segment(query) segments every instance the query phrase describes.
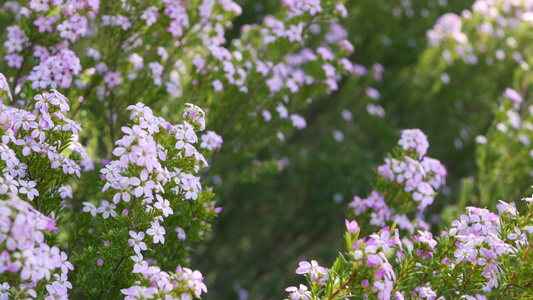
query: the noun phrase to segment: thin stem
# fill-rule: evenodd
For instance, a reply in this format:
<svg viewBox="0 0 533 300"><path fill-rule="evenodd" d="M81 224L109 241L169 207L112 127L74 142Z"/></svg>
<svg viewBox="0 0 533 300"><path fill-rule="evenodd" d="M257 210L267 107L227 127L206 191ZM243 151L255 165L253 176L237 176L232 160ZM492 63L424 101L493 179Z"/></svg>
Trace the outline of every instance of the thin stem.
<svg viewBox="0 0 533 300"><path fill-rule="evenodd" d="M96 299L96 296L92 294L92 293L88 288L86 285L82 285L82 286L93 299Z"/></svg>
<svg viewBox="0 0 533 300"><path fill-rule="evenodd" d="M444 251L439 257L438 260L442 260L444 257L455 245L456 238L455 237L452 241L451 246Z"/></svg>
<svg viewBox="0 0 533 300"><path fill-rule="evenodd" d="M357 275L354 273L350 278L346 284L345 284L334 293L330 296L329 300L333 300L340 292L348 288L349 288L349 286L355 279Z"/></svg>
<svg viewBox="0 0 533 300"><path fill-rule="evenodd" d="M470 273L469 272L469 276L468 278L465 282L462 289L461 288L460 295L462 295L464 291L465 291L473 276L472 276L475 271L477 267L477 264L474 264L474 265Z"/></svg>
<svg viewBox="0 0 533 300"><path fill-rule="evenodd" d="M507 293L510 287L513 285L516 278L517 272L519 268L520 267L516 266L514 272L509 281L509 282L505 288L502 293L497 299L499 300L503 298ZM529 252L530 252L531 249L528 245L528 247L524 253L523 257L521 261L522 265L524 263L526 259Z"/></svg>
<svg viewBox="0 0 533 300"><path fill-rule="evenodd" d="M403 270L401 275L396 282L396 285L393 290L392 294L394 294L400 285L402 280L407 276L407 272L413 262L413 256L411 256L409 260L406 263L406 265Z"/></svg>
<svg viewBox="0 0 533 300"><path fill-rule="evenodd" d="M32 49L34 44L33 40L28 47L24 49L23 60L19 69L14 79L13 84L11 90L12 90L11 93L13 97L13 100L15 100L15 95L16 97L15 90L17 83L21 76L26 63L28 59L29 50L27 49Z"/></svg>
<svg viewBox="0 0 533 300"><path fill-rule="evenodd" d="M108 278L106 281L107 282L111 281L114 276L118 271L120 268L120 267L124 261L126 257L127 256L122 256L118 263L113 272ZM102 287L102 289L97 299L99 300L103 298L105 290L105 287Z"/></svg>

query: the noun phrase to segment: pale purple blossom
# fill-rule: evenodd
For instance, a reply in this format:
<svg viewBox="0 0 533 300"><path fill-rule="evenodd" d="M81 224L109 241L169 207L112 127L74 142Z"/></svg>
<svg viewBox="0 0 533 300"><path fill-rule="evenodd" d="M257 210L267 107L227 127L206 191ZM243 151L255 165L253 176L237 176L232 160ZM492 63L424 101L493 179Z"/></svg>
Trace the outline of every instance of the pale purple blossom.
<svg viewBox="0 0 533 300"><path fill-rule="evenodd" d="M141 231L137 233L131 230L130 229L129 234L132 238L128 240L128 246L133 247L134 247L134 251L138 254L139 254L142 249L143 251L147 250L147 245L143 242L141 241L144 239L145 233Z"/></svg>
<svg viewBox="0 0 533 300"><path fill-rule="evenodd" d="M164 244L165 240L164 236L166 232L164 227L161 226L158 221L153 221L155 222L151 222L152 227L146 231L147 234L153 237L153 242L156 243L160 243Z"/></svg>
<svg viewBox="0 0 533 300"><path fill-rule="evenodd" d="M290 293L291 300L309 300L313 299L310 297L312 297L311 293L305 285L300 284L299 288L292 286L285 289L286 291Z"/></svg>
<svg viewBox="0 0 533 300"><path fill-rule="evenodd" d="M105 219L108 219L109 217L110 216L114 218L116 217L116 213L114 209L117 207L115 205L111 203L111 205L108 201L104 200L101 203L100 207L98 209L98 213L102 213L102 217Z"/></svg>
<svg viewBox="0 0 533 300"><path fill-rule="evenodd" d="M310 278L311 281L314 282L318 281L325 277L327 278L328 274L327 270L324 268L318 265L317 261L313 260L310 263L306 261L300 261L299 266L295 272L297 274L309 274Z"/></svg>

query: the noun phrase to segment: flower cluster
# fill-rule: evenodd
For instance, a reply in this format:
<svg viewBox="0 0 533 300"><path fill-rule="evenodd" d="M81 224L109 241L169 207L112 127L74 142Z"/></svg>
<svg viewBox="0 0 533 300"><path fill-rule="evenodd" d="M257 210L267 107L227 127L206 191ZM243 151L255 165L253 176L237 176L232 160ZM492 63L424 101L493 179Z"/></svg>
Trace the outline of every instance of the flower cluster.
<svg viewBox="0 0 533 300"><path fill-rule="evenodd" d="M291 18L309 20L306 27L303 22L282 21L284 17L266 16L264 20L264 25L245 27L244 38L234 42L231 48L226 48L221 45L211 45L207 47L210 55L206 57L198 55L194 56L193 64L195 72L210 81L215 92L233 90L233 85L239 93L246 94L250 92L251 87L258 89L264 86L269 102L259 105L255 108L263 115L266 122L270 121L272 117L271 111L274 106L279 113L280 119L289 119L288 107L289 101L288 95L306 94L305 88L313 86L325 86L330 92L338 89L337 83L343 73L354 73L354 64L343 57L345 53L353 52L353 46L345 39L346 33L339 33L340 25L336 24L330 25L329 45L315 48L302 47L305 37L307 27L314 25L320 27L318 23L314 24L315 16L322 15L329 17L336 16L343 10L342 4L333 5L329 2L327 7L323 7L317 2L319 9L315 10L304 4L294 6L287 3L289 10L284 12L285 16ZM297 50L275 60L264 54L282 44L289 48ZM290 118L294 127L301 129L306 127L305 119L297 114L291 114ZM324 73L316 75L308 71L319 69ZM290 103L292 107L298 107L299 103ZM243 57L252 57L252 60L244 60ZM253 117L259 114L253 112Z"/></svg>
<svg viewBox="0 0 533 300"><path fill-rule="evenodd" d="M220 148L223 142L222 137L218 135L213 131L207 131L206 134L202 135L200 147L208 150L209 151L216 150Z"/></svg>
<svg viewBox="0 0 533 300"><path fill-rule="evenodd" d="M149 272L143 273L144 279L150 284L149 287L137 285L121 290L122 294L126 295L125 299L169 299L169 296L175 299L193 299L193 297L200 298L202 292L206 293L207 289L203 281L202 274L198 271L178 266L175 273L161 271L160 267L150 267Z"/></svg>
<svg viewBox="0 0 533 300"><path fill-rule="evenodd" d="M0 167L3 171L0 177L0 184L2 228L1 238L2 248L2 274L8 272L20 274L20 280L15 280L2 276L4 292L17 298L36 297L51 299L62 299L68 297L68 289L72 288L67 275L69 270L73 270L73 266L67 259L67 254L51 243L57 231L55 216L67 206L66 199L72 197L72 189L68 184L68 178L80 177L82 170L87 171L93 168L92 163L83 146L76 139L81 130L80 125L66 116L69 110L68 100L58 91L36 95L33 100L22 103L25 107L30 107L31 111L17 108L0 103L0 123L2 124L0 149L1 155ZM11 98L9 86L4 76L0 73L1 89L8 92L8 98Z"/></svg>
<svg viewBox="0 0 533 300"><path fill-rule="evenodd" d="M377 296L384 299L389 297L393 288L393 283L396 279L396 275L387 257L393 246L400 246L401 242L399 239L398 230L395 231L395 235L391 236L389 227L385 227L381 232L370 235L370 239L365 243L364 240L355 241L354 246L354 261L360 261L363 266L373 268L375 272L374 278L370 278L365 282L360 282L363 286L368 284L369 281L372 282L372 290L379 295Z"/></svg>
<svg viewBox="0 0 533 300"><path fill-rule="evenodd" d="M418 129L408 129L406 130L402 130L401 134L401 138L398 142L398 145L402 147L406 151L413 149L419 155L419 159L425 156L429 147L429 143L428 143L426 135L422 131Z"/></svg>
<svg viewBox="0 0 533 300"><path fill-rule="evenodd" d="M349 205L349 207L354 209L354 215L360 215L366 213L369 209L372 211L370 215L371 217L370 224L381 227L385 226L385 221L390 220L391 216L390 210L385 201L384 196L380 196L377 191L372 191L368 197L362 200L359 196L354 196L353 201Z"/></svg>
<svg viewBox="0 0 533 300"><path fill-rule="evenodd" d="M411 131L405 131L396 153L397 157L405 156L405 161L395 164L393 169L378 179L375 189L366 200L356 196L350 206L359 221L345 221L347 230L345 234L347 251L339 256L331 269L325 269L314 262L301 262L296 274L305 274L310 284L286 288L292 299L344 299L352 295L362 295L366 298L377 299L406 299L410 296L416 299L432 299L454 297L461 299L485 299L505 295L518 298L531 296L522 288L531 286L531 279L519 279L532 271L530 265L533 257L530 246L533 232L533 213L532 198L523 199L524 214L516 206L501 201L497 206L500 215L492 213L488 210L469 206L465 213L451 223L451 228L437 237L419 219L414 225L404 213L409 214L409 202L402 201L407 183L397 185L421 175L423 181L429 176L436 177L426 184L436 189L444 184L445 170L438 160L430 159L423 163L428 146L417 148L420 144L427 145L425 135L415 132L422 139L415 142ZM361 223L373 225L378 229L364 238L360 238L361 233L373 229L369 226L359 227ZM510 91L506 91L508 97L517 97ZM395 221L389 228L387 222L391 219ZM396 172L397 167L408 171ZM368 210L373 213L368 219ZM512 102L505 107L513 107ZM400 168L400 163L406 164Z"/></svg>
<svg viewBox="0 0 533 300"><path fill-rule="evenodd" d="M501 273L501 261L509 252L513 251L510 245L509 245L500 238L501 226L499 217L487 210L473 207L467 207L467 214L460 217L460 220L456 220L451 225L455 227L450 230L450 235L457 238L457 250L453 253L456 258L455 264L465 263L469 262L483 266L482 276L488 279L486 286L490 289L498 286L498 274Z"/></svg>
<svg viewBox="0 0 533 300"><path fill-rule="evenodd" d="M3 174L0 178L0 194L11 193L31 201L40 196L65 198L69 195L67 185L53 187L46 181L43 186L38 186L39 182L31 174L47 171L49 176L59 173L79 177L82 170L87 171L93 168L92 161L81 144L75 141L81 130L80 125L66 116L69 109L68 99L55 90L50 93L43 93L34 97L33 112L8 106L0 103L0 122L3 126L0 148ZM57 210L57 206L51 210Z"/></svg>
<svg viewBox="0 0 533 300"><path fill-rule="evenodd" d="M398 143L407 154L402 157L385 159L385 164L378 167L378 172L383 178L402 186L404 191L412 194L412 199L418 203L418 209L423 210L429 205L433 203L435 193L434 189L438 189L445 184L446 170L438 160L431 158L425 156L429 145L426 137L419 129L407 130L402 131L402 137ZM416 156L414 158L408 155Z"/></svg>
<svg viewBox="0 0 533 300"><path fill-rule="evenodd" d="M416 229L429 229L420 212L433 203L436 191L444 186L447 173L445 168L438 160L425 156L429 145L426 136L418 129L402 131L402 136L395 151L396 157L385 158L385 165L378 166L377 170L380 176L374 189L367 198L355 196L349 206L353 211L354 215L364 219L371 225L382 228L396 221L399 228L413 234ZM416 208L417 214L413 223L406 215L413 212L412 206L413 202L418 204ZM398 204L402 203L402 199L410 199L414 201L404 202L399 210Z"/></svg>
<svg viewBox="0 0 533 300"><path fill-rule="evenodd" d="M165 229L158 223L173 213L169 200L163 198L163 194L170 192L176 196L186 199L196 200L201 192L200 178L191 174L189 170L185 170L175 167L170 171L166 166L167 159L193 159L196 163L191 171L198 172L200 164L208 165L202 154L197 151L193 144L199 142L192 124L186 121L179 125L172 125L162 118L154 116L150 108L141 103L127 108L132 111L131 118L137 123L131 127L123 127L122 130L126 135L116 142L117 146L113 152L118 159L111 162L101 171L102 177L106 182L102 192L106 192L109 188L113 189L113 205L104 199L98 209L90 203L86 204L87 211L102 213L103 218L116 217L114 210L119 202L141 201L148 211L157 210L162 216L157 217L151 222L152 226L146 233L153 236L154 243L164 243ZM173 136L174 147L170 151L158 142L154 135L163 136ZM197 107L198 115L191 116L191 120L205 124L203 112ZM133 175L128 171L131 167L130 163L136 167L136 171ZM144 232L140 232L134 236L144 236Z"/></svg>
<svg viewBox="0 0 533 300"><path fill-rule="evenodd" d="M418 230L419 235L414 235L413 238L413 242L421 244L416 254L421 256L423 259L427 259L434 252L436 247L438 243L437 242L433 237L432 233L427 231L422 231Z"/></svg>
<svg viewBox="0 0 533 300"><path fill-rule="evenodd" d="M214 202L208 201L209 190L203 191L198 174L202 165L207 166L206 158L193 146L199 142L196 132L205 129L205 113L198 107L188 103L183 115L184 119L182 124L172 125L163 118L155 116L150 108L141 103L128 107L133 123L132 127L122 127L124 136L116 142L113 154L116 159L108 163L100 172L105 183L102 191L108 196L108 200L102 200L98 206L85 201L83 211L105 222L111 222L112 229L104 229L104 235L122 231L129 235L127 242L128 248L121 260L131 259L131 269L123 268L121 272L125 274L140 274L151 287L136 285L120 291L129 299L136 299L140 296L165 299L169 295L178 296L182 299L191 299L206 291L201 274L186 268L178 267L176 273L168 273L154 263L165 256L164 252L156 253L155 259L145 257L147 251L156 247L164 248L168 243L175 245L197 240L209 226L206 222L221 210L214 208ZM104 251L113 251L119 244L111 244L107 240ZM189 213L202 214L189 220L179 216ZM175 229L177 234L169 236L170 228ZM194 226L201 228L198 232L191 232ZM97 261L95 265L102 266L104 261ZM212 136L219 137L213 132L209 132ZM179 254L175 259L180 259Z"/></svg>
<svg viewBox="0 0 533 300"><path fill-rule="evenodd" d="M74 52L68 49L62 49L53 55L44 47L36 46L35 51L41 63L34 67L27 78L30 81L33 89L45 89L49 87L54 89L59 87L64 88L70 87L74 76L78 75L81 70L81 64Z"/></svg>
<svg viewBox="0 0 533 300"><path fill-rule="evenodd" d="M393 248L401 247L401 243L397 228L392 236L389 227L384 228L378 233L370 235L369 238L358 239L359 233L359 227L356 221L349 222L345 221L348 229L347 238L350 252L348 260L357 268L366 270L358 274L349 272L350 280L345 284L362 287L360 292L368 296L369 293L378 295L379 299L390 299L393 288L393 284L396 279L396 275L387 257ZM315 299L313 295L320 296L320 299L328 299L326 293L340 289L335 295L339 294L338 297L344 297L357 294L350 291L341 291L345 288L341 282L344 279L337 277L337 273L332 272L321 266L315 261L308 262L302 261L299 268L296 270L296 274L304 274L310 281L312 288L310 291L306 285L300 285L300 287L289 287L285 290L290 293L290 297L294 300L303 299Z"/></svg>
<svg viewBox="0 0 533 300"><path fill-rule="evenodd" d="M460 16L452 13L447 13L439 18L433 28L426 33L431 45L435 47L443 47L442 57L449 66L453 65L455 59L460 58L465 64L474 65L485 62L488 66L501 63L508 59L525 70L529 68L528 62L524 59L522 51L529 41L520 37L521 27L526 28L531 26L533 7L526 1L500 1L476 0L470 10L464 10ZM502 42L500 43L486 43L488 38ZM485 57L485 60L480 62L480 57Z"/></svg>
<svg viewBox="0 0 533 300"><path fill-rule="evenodd" d="M19 26L15 25L16 26L11 26L7 28L8 33L7 36L8 41L4 42L4 47L6 47L8 54L4 57L7 62L9 68L10 67L17 68L21 68L23 57L19 54L22 50L24 45L27 43L28 39L23 31Z"/></svg>
<svg viewBox="0 0 533 300"><path fill-rule="evenodd" d="M24 76L27 81L31 82L32 89L40 91L49 88L69 88L74 78L81 70L81 64L75 53L69 49L71 43L86 35L88 31L88 24L87 15L89 11L98 12L100 0L90 0L78 1L68 0L66 1L30 1L28 7L20 7L16 12L20 18L26 19L28 25L21 27L17 25L8 27L7 41L3 44L8 53L4 57L9 67L22 70L14 79L13 85L19 85L20 74ZM30 66L30 74L23 74L22 69ZM35 59L39 63L31 65ZM56 10L62 12L56 14Z"/></svg>
<svg viewBox="0 0 533 300"><path fill-rule="evenodd" d="M7 280L6 273L14 273L20 280L9 281L19 283L11 286L7 281L3 283L3 294L18 298L28 299L40 297L48 299L68 299L68 289L72 289L72 285L68 280L68 271L74 269L65 252L60 251L57 247L50 247L45 240L45 232L57 231L55 220L47 217L35 209L28 203L10 193L7 200L0 200L0 242L4 247L0 259L0 279Z"/></svg>
<svg viewBox="0 0 533 300"><path fill-rule="evenodd" d="M436 46L444 40L448 38L452 38L457 42L463 44L467 42L468 38L465 34L461 32L461 26L462 24L461 17L453 13L447 13L440 17L436 22L433 28L427 32L428 38L431 45Z"/></svg>
<svg viewBox="0 0 533 300"><path fill-rule="evenodd" d="M172 159L176 157L192 157L198 162L207 163L202 155L191 145L199 141L192 125L186 121L179 125L172 125L161 118L153 116L151 109L140 103L136 105L128 107L128 110L133 110L132 117L139 124L129 128L124 126L121 130L128 135L116 142L117 146L113 152L119 159L110 163L101 172L107 182L104 188L104 192L110 187L120 191L119 196L115 196L114 203L117 204L121 198L125 202L129 202L132 194L137 198L144 198L143 203L151 204L158 194L164 192L164 186L176 194L184 194L186 199L196 199L198 193L201 189L198 178L177 168L169 170L162 164L167 158ZM166 134L173 135L175 139L174 152L167 153L161 145L154 139L153 134ZM126 177L122 175L131 162L141 168L136 176ZM176 185L166 185L172 183ZM198 164L195 169L199 168Z"/></svg>
<svg viewBox="0 0 533 300"><path fill-rule="evenodd" d="M347 252L339 256L331 269L320 267L314 260L310 263L303 261L295 272L307 276L309 286L303 285L286 289L291 299L344 299L352 295L362 295L366 298L377 299L407 299L407 295L420 299L432 299L452 297L463 299L484 299L508 293L523 292L521 286L532 284L530 279L524 281L516 279L519 272L529 273L531 269L527 264L533 258L529 244L533 230L533 209L530 198L526 198L527 214L519 218L516 208L503 202L500 216L483 209L472 207L466 207L466 214L453 222L450 231L436 240L431 232L418 230L417 234L400 238L399 230L385 227L365 238L360 238L361 229L356 221L345 221L347 229L346 235Z"/></svg>
<svg viewBox="0 0 533 300"><path fill-rule="evenodd" d="M92 58L86 68L89 71L82 75L89 77L95 86L81 86L96 91L96 97L99 101L103 101L113 93L117 93L117 88L128 90L128 85L132 85L149 80L154 84L153 88L164 87L166 92L172 96L178 96L182 94L184 82L182 76L185 76L185 65L176 63L176 69L170 66L176 62L177 49L191 47L215 47L225 42L224 35L226 27L231 26L230 19L241 13L241 8L232 1L195 1L187 3L180 1L161 1L157 3L141 4L132 6L121 3L109 3L114 8L108 12L96 15L96 21L100 28L96 35L121 35L125 40L118 51L123 53L124 58L116 62L117 58L104 55L106 44L99 48L89 48L87 55ZM167 29L160 34L148 37L142 34L144 30L154 26L161 26ZM142 22L133 26L131 15L140 15ZM158 50L152 55L153 51L147 51L146 44ZM150 72L143 72L145 65ZM194 53L202 52L195 49Z"/></svg>

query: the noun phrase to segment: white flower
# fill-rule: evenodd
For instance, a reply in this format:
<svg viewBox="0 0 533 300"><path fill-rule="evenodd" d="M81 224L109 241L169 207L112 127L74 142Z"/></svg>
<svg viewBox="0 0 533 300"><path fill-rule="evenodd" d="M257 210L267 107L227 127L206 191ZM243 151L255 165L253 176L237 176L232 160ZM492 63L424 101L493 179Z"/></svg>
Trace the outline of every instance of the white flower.
<svg viewBox="0 0 533 300"><path fill-rule="evenodd" d="M116 217L116 212L113 210L117 207L113 204L110 204L108 201L104 200L103 200L100 207L98 209L98 213L102 213L103 214L103 218L105 219L109 218L109 214L110 215L114 218Z"/></svg>
<svg viewBox="0 0 533 300"><path fill-rule="evenodd" d="M95 217L98 212L98 210L94 204L87 202L83 202L84 208L83 207L83 212L90 212L93 217Z"/></svg>

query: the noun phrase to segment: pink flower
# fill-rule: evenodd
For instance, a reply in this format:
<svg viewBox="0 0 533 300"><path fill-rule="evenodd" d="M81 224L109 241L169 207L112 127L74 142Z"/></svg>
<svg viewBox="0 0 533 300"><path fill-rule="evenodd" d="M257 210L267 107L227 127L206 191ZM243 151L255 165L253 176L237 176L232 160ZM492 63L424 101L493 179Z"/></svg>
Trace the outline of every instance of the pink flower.
<svg viewBox="0 0 533 300"><path fill-rule="evenodd" d="M294 272L297 274L309 274L311 281L314 282L318 281L323 277L327 277L328 275L327 269L324 268L318 265L317 261L313 260L310 263L306 261L301 261L299 264L299 268Z"/></svg>
<svg viewBox="0 0 533 300"><path fill-rule="evenodd" d="M184 230L180 227L178 227L174 230L176 231L178 235L178 239L184 241L186 240L186 234Z"/></svg>
<svg viewBox="0 0 533 300"><path fill-rule="evenodd" d="M388 254L390 251L390 247L395 245L396 243L393 237L392 239L390 235L389 227L387 227L382 230L380 234L374 234L370 235L370 239L367 243L367 245L378 247L382 247L384 253Z"/></svg>
<svg viewBox="0 0 533 300"><path fill-rule="evenodd" d="M35 108L44 111L48 111L51 102L54 96L53 94L47 93L42 93L44 94L39 94L34 97L35 101L36 99L37 101L35 105Z"/></svg>
<svg viewBox="0 0 533 300"><path fill-rule="evenodd" d="M265 121L266 122L270 122L272 118L272 116L270 112L268 110L264 109L262 112L262 115Z"/></svg>
<svg viewBox="0 0 533 300"><path fill-rule="evenodd" d="M418 292L419 299L435 300L437 298L437 294L428 286L429 287L417 287L414 292L414 293Z"/></svg>
<svg viewBox="0 0 533 300"><path fill-rule="evenodd" d="M151 6L142 12L142 13L140 18L147 21L146 22L147 26L150 26L154 24L157 20L159 16L158 9L158 8L154 6Z"/></svg>
<svg viewBox="0 0 533 300"><path fill-rule="evenodd" d="M87 202L83 202L84 207L82 211L91 213L91 214L94 218L98 212L98 210L94 204Z"/></svg>
<svg viewBox="0 0 533 300"><path fill-rule="evenodd" d="M288 118L288 111L286 107L281 103L279 103L276 108L277 113L278 112L281 119L285 119Z"/></svg>
<svg viewBox="0 0 533 300"><path fill-rule="evenodd" d="M418 129L407 129L402 131L401 138L397 144L405 150L414 149L418 154L421 159L427 152L429 145L426 135Z"/></svg>
<svg viewBox="0 0 533 300"><path fill-rule="evenodd" d="M141 273L148 269L148 264L147 262L143 260L143 258L142 254L138 253L137 252L137 256L131 256L130 258L135 262L134 267L132 273Z"/></svg>
<svg viewBox="0 0 533 300"><path fill-rule="evenodd" d="M207 131L206 134L202 135L201 140L202 138L202 142L200 145L201 148L205 148L209 151L215 150L220 148L223 142L222 137L218 135L213 131Z"/></svg>
<svg viewBox="0 0 533 300"><path fill-rule="evenodd" d="M215 91L220 92L223 90L223 85L221 81L217 79L212 82L212 85Z"/></svg>
<svg viewBox="0 0 533 300"><path fill-rule="evenodd" d="M352 234L356 234L357 230L358 232L359 227L356 221L354 220L350 222L347 220L345 220L345 223L347 228L351 235Z"/></svg>
<svg viewBox="0 0 533 300"><path fill-rule="evenodd" d="M181 266L177 266L176 274L179 280L185 282L185 287L193 292L196 297L200 297L202 291L207 293L207 288L203 282L203 276L199 271L195 270L194 271L188 268L181 268Z"/></svg>
<svg viewBox="0 0 533 300"><path fill-rule="evenodd" d="M365 91L368 97L369 97L374 100L378 100L380 97L380 92L375 89L371 87L367 87Z"/></svg>
<svg viewBox="0 0 533 300"><path fill-rule="evenodd" d="M165 240L164 236L166 232L165 231L164 227L160 226L159 222L157 221L153 221L155 222L151 222L152 226L153 227L149 229L145 232L149 235L153 236L153 239L154 243L160 243L164 244Z"/></svg>
<svg viewBox="0 0 533 300"><path fill-rule="evenodd" d="M37 189L35 189L36 183L33 181L29 181L19 180L20 188L19 187L19 192L23 194L26 194L29 200L33 200L36 196L39 196L39 193Z"/></svg>
<svg viewBox="0 0 533 300"><path fill-rule="evenodd" d="M133 62L133 68L136 70L142 69L144 67L143 58L137 54L135 53L134 53L129 56L129 60L132 64Z"/></svg>
<svg viewBox="0 0 533 300"><path fill-rule="evenodd" d="M507 88L503 93L503 97L507 98L513 102L515 103L515 108L517 109L522 101L522 95L515 90L510 88Z"/></svg>
<svg viewBox="0 0 533 300"><path fill-rule="evenodd" d="M153 198L152 191L155 187L155 183L151 180L149 180L148 176L149 174L147 170L143 168L140 175L140 179L136 177L133 177L129 179L129 183L134 186L138 186L133 190L135 197L140 197L143 195L146 197Z"/></svg>
<svg viewBox="0 0 533 300"><path fill-rule="evenodd" d="M146 244L141 241L144 239L145 233L141 231L142 232L137 233L133 231L130 230L129 233L132 238L128 240L128 244L131 248L132 245L134 247L134 251L139 255L141 250L145 251L147 248Z"/></svg>
<svg viewBox="0 0 533 300"><path fill-rule="evenodd" d="M10 291L11 291L9 283L5 282L0 285L0 300L9 300L9 296L11 295Z"/></svg>
<svg viewBox="0 0 533 300"><path fill-rule="evenodd" d="M292 300L311 300L312 295L311 294L311 293L305 285L300 284L299 288L293 286L286 288L286 291L291 293L290 296Z"/></svg>
<svg viewBox="0 0 533 300"><path fill-rule="evenodd" d="M290 29L285 32L286 37L288 38L290 42L300 42L302 41L303 25L304 24L300 23L297 25L290 25Z"/></svg>
<svg viewBox="0 0 533 300"><path fill-rule="evenodd" d="M7 39L4 43L3 45L7 48L7 53L18 52L22 51L23 47L26 43L28 39L25 35L24 31L18 26L14 25L16 26L11 26L7 27L8 34L7 35Z"/></svg>
<svg viewBox="0 0 533 300"><path fill-rule="evenodd" d="M72 289L72 285L68 280L68 278L66 274L62 273L63 274L54 274L56 281L54 281L52 285L56 290L64 293L65 294L67 293L67 289Z"/></svg>
<svg viewBox="0 0 533 300"><path fill-rule="evenodd" d="M324 60L330 61L334 59L334 55L332 51L329 49L325 47L318 47L316 51L317 53L321 55Z"/></svg>
<svg viewBox="0 0 533 300"><path fill-rule="evenodd" d="M113 197L113 203L117 204L120 201L121 197L123 201L127 203L130 202L131 198L130 190L129 188L129 184L127 180L121 180L119 184L120 185L120 189L119 190Z"/></svg>
<svg viewBox="0 0 533 300"><path fill-rule="evenodd" d="M98 209L98 213L102 213L104 219L108 219L110 215L114 218L116 217L116 213L114 209L117 207L113 204L110 204L108 201L104 200L101 202L101 206Z"/></svg>
<svg viewBox="0 0 533 300"><path fill-rule="evenodd" d="M306 122L304 118L299 115L295 114L290 115L290 117L292 121L293 126L301 130L302 129L306 128Z"/></svg>
<svg viewBox="0 0 533 300"><path fill-rule="evenodd" d="M431 250L435 250L434 249L437 244L437 241L433 239L433 236L431 232L426 231L422 231L418 230L419 235L415 235L413 240L416 242L417 241L427 244L431 249ZM416 240L415 238L416 236Z"/></svg>
<svg viewBox="0 0 533 300"><path fill-rule="evenodd" d="M158 200L157 204L156 202L154 206L154 207L162 211L163 215L167 218L169 214L173 214L173 211L171 207L170 208L170 203L168 200L164 199L159 195L155 195Z"/></svg>
<svg viewBox="0 0 533 300"><path fill-rule="evenodd" d="M120 72L107 72L104 77L103 79L104 81L107 85L109 89L114 89L114 88L122 83L122 80Z"/></svg>
<svg viewBox="0 0 533 300"><path fill-rule="evenodd" d="M462 262L463 261L476 261L476 257L477 255L476 251L472 249L469 249L462 247L454 251L454 257L458 258L457 259L455 263L456 264L458 264Z"/></svg>

